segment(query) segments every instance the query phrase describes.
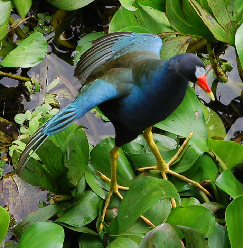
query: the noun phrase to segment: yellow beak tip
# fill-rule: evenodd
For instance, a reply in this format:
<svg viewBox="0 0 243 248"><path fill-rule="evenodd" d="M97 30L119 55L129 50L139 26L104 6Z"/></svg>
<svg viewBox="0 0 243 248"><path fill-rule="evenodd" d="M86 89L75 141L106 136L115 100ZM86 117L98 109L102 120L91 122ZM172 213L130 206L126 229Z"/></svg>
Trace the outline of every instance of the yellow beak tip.
<svg viewBox="0 0 243 248"><path fill-rule="evenodd" d="M207 92L207 93L212 100L213 101L215 101L215 98L213 92L211 91L212 92Z"/></svg>

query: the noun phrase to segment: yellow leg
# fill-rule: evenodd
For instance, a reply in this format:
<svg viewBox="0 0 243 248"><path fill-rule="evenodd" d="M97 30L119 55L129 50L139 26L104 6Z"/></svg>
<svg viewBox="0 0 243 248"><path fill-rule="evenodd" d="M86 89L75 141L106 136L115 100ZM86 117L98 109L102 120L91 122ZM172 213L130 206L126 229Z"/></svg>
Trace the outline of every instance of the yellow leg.
<svg viewBox="0 0 243 248"><path fill-rule="evenodd" d="M148 127L144 132L144 137L151 150L155 157L157 161L157 165L152 167L145 167L138 169L141 172L147 170L158 170L161 172L163 179L167 180L167 178L166 174L170 174L175 176L179 178L184 181L188 182L195 185L196 186L206 194L210 196L212 195L203 187L197 182L189 179L186 177L175 172L171 170L170 169L170 165L177 159L179 155L186 145L189 140L193 134L194 133L190 133L189 135L177 152L168 163L165 162L160 153L158 148L155 143L152 136L152 127ZM176 200L172 199L172 206L175 207L175 201Z"/></svg>
<svg viewBox="0 0 243 248"><path fill-rule="evenodd" d="M112 194L114 193L122 200L123 198L119 191L119 189L124 190L128 190L129 188L127 187L119 186L117 182L117 161L119 157L119 153L118 151L119 149L120 148L115 146L110 152L111 170L111 179L110 179L101 173L102 172L96 171L100 174L101 178L105 181L108 181L110 184L110 189L107 197L105 203L102 214L101 219L100 230L104 229L103 228L104 219L110 202ZM146 223L154 227L155 227L146 217L142 216L140 216Z"/></svg>

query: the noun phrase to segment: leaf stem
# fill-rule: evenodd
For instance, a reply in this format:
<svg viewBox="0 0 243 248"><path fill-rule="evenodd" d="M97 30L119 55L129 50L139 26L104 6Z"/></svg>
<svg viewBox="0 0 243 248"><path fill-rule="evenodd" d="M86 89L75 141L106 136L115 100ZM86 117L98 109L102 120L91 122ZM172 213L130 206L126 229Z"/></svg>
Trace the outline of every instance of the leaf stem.
<svg viewBox="0 0 243 248"><path fill-rule="evenodd" d="M243 82L243 70L242 65L239 58L237 51L235 49L236 56L237 66L240 77Z"/></svg>
<svg viewBox="0 0 243 248"><path fill-rule="evenodd" d="M219 166L223 171L226 170L228 170L228 168L224 162L213 150L209 149L208 153L214 160Z"/></svg>
<svg viewBox="0 0 243 248"><path fill-rule="evenodd" d="M201 190L200 189L199 193L203 199L205 203L211 202L210 201L207 195Z"/></svg>
<svg viewBox="0 0 243 248"><path fill-rule="evenodd" d="M15 31L17 35L20 39L24 39L27 38L26 34L24 33L20 27L16 27L15 30ZM11 25L15 23L15 20L11 17L10 16L9 23Z"/></svg>
<svg viewBox="0 0 243 248"><path fill-rule="evenodd" d="M15 75L8 73L0 71L0 76L4 76L10 78L22 81L26 81L24 82L29 81L32 79L29 78L16 75Z"/></svg>
<svg viewBox="0 0 243 248"><path fill-rule="evenodd" d="M226 83L228 82L228 78L226 74L223 71L219 65L218 65L216 56L215 55L213 46L212 48L212 43L208 42L207 45L208 52L210 61L213 69L216 75L222 82Z"/></svg>

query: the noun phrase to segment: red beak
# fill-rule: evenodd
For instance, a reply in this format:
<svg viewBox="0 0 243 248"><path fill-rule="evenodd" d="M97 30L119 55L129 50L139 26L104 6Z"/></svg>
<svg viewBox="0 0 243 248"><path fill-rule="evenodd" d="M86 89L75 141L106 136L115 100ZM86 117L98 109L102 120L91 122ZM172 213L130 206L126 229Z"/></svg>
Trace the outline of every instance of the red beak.
<svg viewBox="0 0 243 248"><path fill-rule="evenodd" d="M215 100L215 98L210 87L209 86L207 82L206 74L203 75L203 76L196 78L198 79L197 84L198 85L208 94L213 101Z"/></svg>

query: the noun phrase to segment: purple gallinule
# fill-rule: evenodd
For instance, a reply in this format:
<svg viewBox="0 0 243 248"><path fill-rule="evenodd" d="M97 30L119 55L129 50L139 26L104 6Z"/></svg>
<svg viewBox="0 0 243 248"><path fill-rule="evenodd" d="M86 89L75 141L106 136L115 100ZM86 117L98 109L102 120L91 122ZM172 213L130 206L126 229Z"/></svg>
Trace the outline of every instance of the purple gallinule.
<svg viewBox="0 0 243 248"><path fill-rule="evenodd" d="M200 184L172 171L169 167L170 163L166 164L152 138L151 126L167 118L181 103L186 93L189 81L199 85L214 101L214 97L210 88L207 83L204 64L196 55L187 53L177 55L167 61L160 59L160 52L162 45L162 41L159 36L152 34L144 34L125 32L119 32L106 35L96 40L91 48L82 55L75 71L75 76L84 83L80 91L75 100L50 119L42 126L37 131L30 140L20 158L17 173L21 174L28 160L30 150L36 150L45 140L49 135L53 135L61 131L96 106L108 117L114 126L116 134L115 137L115 146L111 151L110 155L111 163L111 172L110 189L101 218L103 223L106 211L109 204L111 195L114 193L123 198L117 189L128 189L117 185L116 171L117 162L119 155L118 148L134 139L140 134L143 133L146 140L157 160L157 166L144 169L155 169L160 170L164 179L167 179L166 173L169 173L193 184L197 186L207 194L210 194ZM102 177L109 181L103 174Z"/></svg>

